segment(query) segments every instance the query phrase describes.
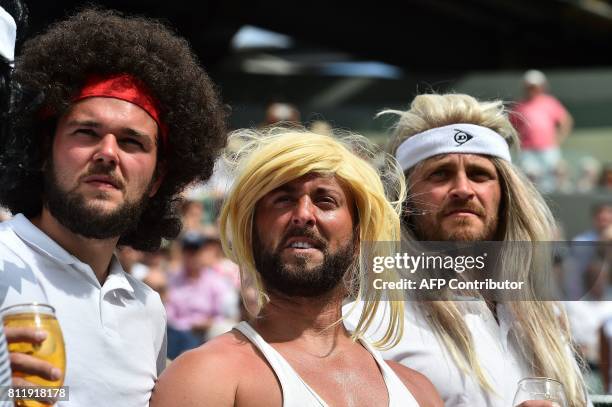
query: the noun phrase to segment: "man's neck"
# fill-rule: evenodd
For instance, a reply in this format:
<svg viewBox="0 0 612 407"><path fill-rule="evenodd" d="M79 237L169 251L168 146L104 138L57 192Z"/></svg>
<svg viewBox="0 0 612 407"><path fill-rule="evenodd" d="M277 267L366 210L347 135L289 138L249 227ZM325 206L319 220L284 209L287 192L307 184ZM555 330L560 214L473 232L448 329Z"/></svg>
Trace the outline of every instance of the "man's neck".
<svg viewBox="0 0 612 407"><path fill-rule="evenodd" d="M119 239L115 238L102 240L98 239L90 239L74 233L69 230L64 226L49 212L47 208L44 207L40 215L31 219L31 222L67 251L92 268L100 284L103 284L106 279L113 252Z"/></svg>
<svg viewBox="0 0 612 407"><path fill-rule="evenodd" d="M342 322L338 323L342 316L342 302L344 290L342 286L325 296L309 298L299 297L289 297L274 293L269 293L270 300L261 311L260 316L253 321L252 325L268 342L283 343L290 342L310 353L322 356L331 354L340 343L351 339Z"/></svg>

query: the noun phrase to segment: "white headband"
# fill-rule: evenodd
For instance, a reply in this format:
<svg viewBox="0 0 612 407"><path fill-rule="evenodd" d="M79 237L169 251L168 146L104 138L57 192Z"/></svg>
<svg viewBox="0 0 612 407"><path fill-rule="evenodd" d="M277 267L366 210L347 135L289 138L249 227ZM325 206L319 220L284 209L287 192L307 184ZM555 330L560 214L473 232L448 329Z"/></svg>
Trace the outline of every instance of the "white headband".
<svg viewBox="0 0 612 407"><path fill-rule="evenodd" d="M16 24L12 16L1 7L0 8L0 55L4 56L8 61L13 61L14 57L14 51L16 35Z"/></svg>
<svg viewBox="0 0 612 407"><path fill-rule="evenodd" d="M395 156L404 172L423 160L439 154L451 154L455 153L466 154L483 154L498 157L511 163L511 158L508 145L502 136L490 129L482 126L459 123L431 129L408 138L397 148Z"/></svg>

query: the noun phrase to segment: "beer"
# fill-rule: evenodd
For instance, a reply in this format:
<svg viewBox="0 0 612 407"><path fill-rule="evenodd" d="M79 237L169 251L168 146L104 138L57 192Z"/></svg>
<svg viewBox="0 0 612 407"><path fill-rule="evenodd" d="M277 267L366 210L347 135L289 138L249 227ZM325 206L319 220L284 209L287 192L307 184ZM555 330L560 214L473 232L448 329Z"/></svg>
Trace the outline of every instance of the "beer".
<svg viewBox="0 0 612 407"><path fill-rule="evenodd" d="M65 348L60 325L55 317L53 308L43 304L23 304L6 308L1 311L5 328L21 328L26 327L44 331L48 334L46 338L41 344L35 344L28 342L16 342L7 344L9 352L17 352L30 355L48 362L61 370L64 376L66 364ZM63 377L55 381L46 380L39 377L19 372L13 372L13 377L19 377L36 385L58 387L63 385ZM16 400L16 405L29 407L48 406L48 404L32 400Z"/></svg>

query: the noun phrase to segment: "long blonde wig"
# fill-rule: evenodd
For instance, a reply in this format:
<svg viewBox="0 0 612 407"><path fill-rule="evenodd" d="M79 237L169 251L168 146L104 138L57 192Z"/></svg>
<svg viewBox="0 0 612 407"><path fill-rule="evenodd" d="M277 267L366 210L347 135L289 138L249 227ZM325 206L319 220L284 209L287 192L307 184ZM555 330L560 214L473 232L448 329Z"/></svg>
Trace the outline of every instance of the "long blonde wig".
<svg viewBox="0 0 612 407"><path fill-rule="evenodd" d="M317 134L300 129L273 128L261 131L241 130L232 133L229 137L229 145L235 148L225 153L225 161L233 171L235 176L232 187L223 205L220 216L220 227L222 244L229 257L240 266L242 281L254 286L259 294L258 303L262 306L267 300L266 291L255 265L253 251L253 222L255 209L259 200L273 190L306 174L315 173L325 176L334 176L352 194L357 215L359 242L399 242L401 237L400 217L402 204L406 193L405 182L401 170L389 155L375 149L365 138L355 135L346 135L340 138ZM365 304L359 323L353 334L355 338L363 334L373 321L381 299L389 300L391 306L388 328L384 336L376 345L382 347L392 345L401 338L403 323L403 304L400 297L392 293L387 294L373 288L373 276L370 270L363 262L362 256L358 256L350 274L350 294ZM389 270L376 277L394 281L396 276L393 270Z"/></svg>
<svg viewBox="0 0 612 407"><path fill-rule="evenodd" d="M566 316L560 303L546 301L506 301L513 315L522 353L531 366L535 375L554 378L563 383L571 406L577 407L586 405L585 385L582 376L573 359L570 334ZM404 140L418 133L434 128L457 123L471 123L492 129L503 137L511 149L517 150L518 138L501 101L481 102L470 96L461 94L428 94L416 96L408 111L385 110L381 114L396 114L400 118L394 127L390 150L394 152ZM553 239L554 219L542 196L524 176L512 164L497 158L490 158L499 173L503 199L500 205L499 224L500 240L514 242L549 242ZM474 349L473 340L463 318L459 304L452 301L424 301L418 305L430 316L432 327L451 354L458 366L466 373L473 372L484 389L491 392L496 392L488 382ZM534 281L537 271L549 270L549 259L534 247L528 256L503 256L511 264L507 264L507 269L519 274L512 277L521 281ZM407 182L411 185L411 176L421 163L406 172ZM415 236L408 230L408 240L416 240Z"/></svg>

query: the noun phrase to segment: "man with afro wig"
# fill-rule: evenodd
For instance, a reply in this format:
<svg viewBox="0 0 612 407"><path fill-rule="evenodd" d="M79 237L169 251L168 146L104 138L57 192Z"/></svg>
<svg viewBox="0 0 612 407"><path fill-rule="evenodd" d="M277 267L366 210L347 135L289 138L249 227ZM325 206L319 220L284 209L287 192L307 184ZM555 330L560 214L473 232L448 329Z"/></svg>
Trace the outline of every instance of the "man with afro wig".
<svg viewBox="0 0 612 407"><path fill-rule="evenodd" d="M156 251L164 239L175 239L182 227L177 211L184 186L209 179L219 150L226 144L225 125L227 113L212 83L185 40L157 21L94 8L81 11L26 42L15 64L14 80L31 95L11 111L11 131L0 143L0 205L11 211L14 217L0 225L0 306L29 302L44 302L54 306L66 343L67 365L65 370L24 354L11 354L12 370L18 375L33 374L47 380L62 380L69 388L69 401L58 401L58 406L148 406L151 390L166 361L165 312L157 293L125 272L114 253L117 246L128 246L137 250ZM21 340L42 343L49 333L25 330ZM12 383L25 384L17 376Z"/></svg>

